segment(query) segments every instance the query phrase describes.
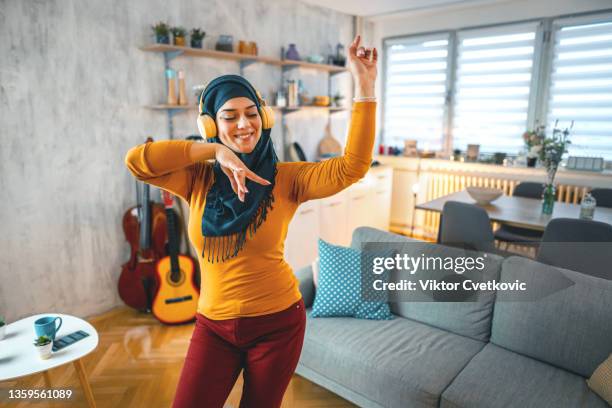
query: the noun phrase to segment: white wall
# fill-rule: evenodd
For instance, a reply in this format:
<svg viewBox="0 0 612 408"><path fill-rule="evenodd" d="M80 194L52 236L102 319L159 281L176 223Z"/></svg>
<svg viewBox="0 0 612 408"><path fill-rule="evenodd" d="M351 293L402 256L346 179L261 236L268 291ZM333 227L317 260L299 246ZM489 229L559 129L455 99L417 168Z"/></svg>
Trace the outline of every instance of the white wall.
<svg viewBox="0 0 612 408"><path fill-rule="evenodd" d="M0 0L0 188L3 203L0 215L0 313L10 321L34 313L59 312L85 316L105 311L121 303L116 288L122 264L128 260L129 249L121 225L123 213L136 202L134 181L123 163L126 150L152 136L156 139L167 138L166 113L144 110L143 105L163 102L165 92L162 54L143 53L138 47L152 41L150 25L160 20L187 27L202 27L207 33L204 47L212 47L219 34L232 33L235 39L251 39L257 42L261 55L279 57L281 46L294 41L302 55L327 52L329 46L341 42L346 44L352 39L353 17L292 0L109 0ZM180 57L173 62L173 67L186 69L189 95L192 85L206 82L218 75L240 71L236 62ZM287 118L293 137L303 143L311 159L319 139L323 136L327 115L323 113L299 112ZM280 68L254 63L244 74L267 96L280 85ZM179 138L197 132L194 110L175 117L175 135ZM301 70L310 94L327 94L325 73ZM334 114L334 134L344 136L347 114ZM350 74L341 74L334 84L344 92L350 92Z"/></svg>
<svg viewBox="0 0 612 408"><path fill-rule="evenodd" d="M392 15L376 17L368 19L373 25L373 41L379 49L383 50L382 43L384 38L405 35L464 28L483 25L503 23L523 20L595 11L597 10L612 9L612 0L502 0L474 5L464 5L407 13L396 13ZM382 63L380 73L381 80L378 81L377 94L381 96L382 83ZM381 110L379 109L378 124L380 129Z"/></svg>

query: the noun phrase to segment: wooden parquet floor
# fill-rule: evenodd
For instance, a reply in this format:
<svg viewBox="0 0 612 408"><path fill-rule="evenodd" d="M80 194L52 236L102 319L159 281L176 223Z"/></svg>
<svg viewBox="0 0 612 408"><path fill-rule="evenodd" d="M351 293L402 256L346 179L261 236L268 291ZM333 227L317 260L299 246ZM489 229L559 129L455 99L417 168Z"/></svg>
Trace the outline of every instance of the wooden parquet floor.
<svg viewBox="0 0 612 408"><path fill-rule="evenodd" d="M103 315L88 319L99 333L99 345L94 352L82 358L98 408L167 408L171 405L193 329L194 324L175 326L163 326L151 315L143 314L126 307L120 307ZM40 373L12 381L0 382L0 407L15 408L57 408L88 407L73 365L68 364L49 371L50 385ZM323 388L295 374L284 396L282 408L346 408L354 405ZM64 401L34 400L8 402L8 390L13 389L71 389L74 393L72 399ZM242 377L240 376L225 404L225 408L238 408L242 389Z"/></svg>

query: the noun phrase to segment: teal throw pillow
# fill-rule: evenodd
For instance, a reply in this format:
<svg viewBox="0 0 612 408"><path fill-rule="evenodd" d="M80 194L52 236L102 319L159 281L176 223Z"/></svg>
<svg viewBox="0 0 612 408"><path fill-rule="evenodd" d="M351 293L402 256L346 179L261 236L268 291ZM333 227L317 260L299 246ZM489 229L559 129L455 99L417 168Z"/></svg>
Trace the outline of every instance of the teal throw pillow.
<svg viewBox="0 0 612 408"><path fill-rule="evenodd" d="M363 319L382 320L388 320L393 319L388 303L384 301L375 301L365 300L362 296L361 261L366 262L365 265L372 265L372 257L386 255L364 252L351 248L333 245L319 239L318 243L320 261L318 283L312 308L311 317L354 317ZM384 297L384 293L375 293L373 287L369 286L364 288L365 299L374 299ZM386 273L376 278L388 281L388 274Z"/></svg>

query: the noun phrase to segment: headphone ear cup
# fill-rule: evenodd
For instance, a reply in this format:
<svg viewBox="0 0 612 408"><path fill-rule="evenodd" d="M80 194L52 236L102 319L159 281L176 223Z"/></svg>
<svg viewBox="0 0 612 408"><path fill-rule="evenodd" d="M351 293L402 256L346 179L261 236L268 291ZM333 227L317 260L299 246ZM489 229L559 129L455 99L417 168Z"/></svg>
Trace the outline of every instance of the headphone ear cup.
<svg viewBox="0 0 612 408"><path fill-rule="evenodd" d="M198 129L201 135L204 139L211 138L217 136L217 132L216 125L215 121L208 115L204 114L199 116L197 120Z"/></svg>
<svg viewBox="0 0 612 408"><path fill-rule="evenodd" d="M260 115L262 119L262 128L265 129L271 129L274 125L275 123L274 112L272 108L268 106L261 106L260 109Z"/></svg>

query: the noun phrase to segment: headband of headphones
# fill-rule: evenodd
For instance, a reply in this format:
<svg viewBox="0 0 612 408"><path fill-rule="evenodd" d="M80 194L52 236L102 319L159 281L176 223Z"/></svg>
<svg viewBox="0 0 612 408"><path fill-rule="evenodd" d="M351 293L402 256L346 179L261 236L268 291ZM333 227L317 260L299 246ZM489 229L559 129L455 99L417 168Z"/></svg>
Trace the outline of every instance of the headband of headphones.
<svg viewBox="0 0 612 408"><path fill-rule="evenodd" d="M261 96L259 92L253 87L251 83L242 77L237 75L224 75L216 78L211 81L202 92L200 96L199 108L199 112L200 116L206 114L204 111L204 105L205 97L217 87L226 83L231 82L239 84L245 86L250 91L254 94L256 101L257 107L266 106L265 100Z"/></svg>

